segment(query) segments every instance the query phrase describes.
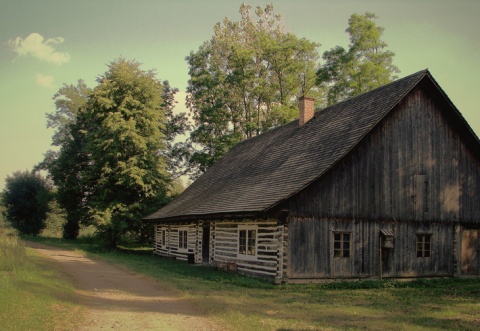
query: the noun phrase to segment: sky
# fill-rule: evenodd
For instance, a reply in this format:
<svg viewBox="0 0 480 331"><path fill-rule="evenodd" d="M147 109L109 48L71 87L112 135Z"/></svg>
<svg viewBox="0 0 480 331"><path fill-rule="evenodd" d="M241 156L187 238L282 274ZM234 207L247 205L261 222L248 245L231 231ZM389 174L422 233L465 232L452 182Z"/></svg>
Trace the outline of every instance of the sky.
<svg viewBox="0 0 480 331"><path fill-rule="evenodd" d="M75 84L82 78L90 88L96 86L96 78L108 70L107 64L121 57L140 62L144 70L154 69L159 79L166 80L179 89L177 111L186 111L184 100L189 77L186 56L212 37L214 25L226 17L235 21L240 19L239 9L242 1L220 0L76 0L2 0L0 4L0 191L4 188L5 178L17 171L30 170L43 159L43 154L51 147L52 129L47 129L45 113L54 113L53 95L64 84ZM427 68L476 133L480 137L480 60L480 0L472 0L278 0L270 1L244 2L254 7L273 3L276 12L281 14L287 31L321 44L318 50L320 54L338 45L346 47L349 42L346 31L349 17L354 13L374 12L378 17L376 24L385 28L382 39L395 54L394 63L401 70L399 78Z"/></svg>

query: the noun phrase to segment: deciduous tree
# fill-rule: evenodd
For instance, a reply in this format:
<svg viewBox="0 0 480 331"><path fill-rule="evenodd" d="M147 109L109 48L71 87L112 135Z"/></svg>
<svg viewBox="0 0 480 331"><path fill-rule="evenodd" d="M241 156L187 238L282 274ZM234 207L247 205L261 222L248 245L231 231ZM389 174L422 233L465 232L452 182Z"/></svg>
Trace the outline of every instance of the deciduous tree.
<svg viewBox="0 0 480 331"><path fill-rule="evenodd" d="M193 148L190 160L192 165L197 165L203 171L240 141L267 131L271 128L288 122L298 116L297 97L310 92L315 82L315 62L318 56L316 43L298 37L285 31L279 14L275 13L272 5L268 5L264 8L258 6L254 13L251 7L244 4L240 8L241 19L237 22L226 18L222 22L215 25L213 37L207 41L195 52L191 52L187 59L190 77L188 88L189 97L187 103L196 125L190 137Z"/></svg>
<svg viewBox="0 0 480 331"><path fill-rule="evenodd" d="M139 227L140 218L153 207L158 208L165 199L168 181L167 165L161 152L166 146L165 124L166 120L166 100L161 99L165 92L164 86L156 77L155 72L142 70L138 62L119 59L110 63L109 68L98 80L98 84L89 98L84 110L78 114L78 119L88 124L81 132L86 140L85 152L88 156L89 166L84 179L91 187L87 201L88 206L97 226L107 238L110 245L115 246L121 234Z"/></svg>
<svg viewBox="0 0 480 331"><path fill-rule="evenodd" d="M328 104L333 104L349 97L361 94L386 84L397 78L395 74L400 71L393 63L394 52L387 50L387 44L380 39L385 29L376 25L375 20L378 17L374 14L368 12L363 15L354 14L350 17L346 31L350 36L350 40L349 49L347 50L340 46L335 47L323 53L324 64L317 72L317 84L322 87L328 90L327 94Z"/></svg>
<svg viewBox="0 0 480 331"><path fill-rule="evenodd" d="M85 174L90 164L85 150L86 142L83 132L88 125L84 120L78 121L78 114L83 110L92 91L83 81L79 80L77 85L64 85L53 97L56 108L55 112L47 115L47 127L55 129L51 145L61 147L58 151L48 151L45 155L44 160L36 167L48 171L56 187L55 197L59 204L66 212L66 221L63 227L63 237L67 239L74 239L78 236L81 222L88 225L88 210L86 204L88 195L91 190L91 185L85 179Z"/></svg>
<svg viewBox="0 0 480 331"><path fill-rule="evenodd" d="M177 135L185 133L188 126L186 115L182 113L174 113L176 87L172 89L167 80L161 83L157 80L153 71L142 71L138 62L120 59L110 64L109 69L98 81L99 85L93 90L87 87L81 79L76 86L64 85L54 96L56 112L47 115L47 126L56 129L52 139L52 145L59 146L59 151L48 151L44 161L36 167L48 170L52 179L56 186L56 197L60 205L67 212L67 220L64 226L63 237L72 239L78 236L80 224L89 225L94 223L110 235L112 243L116 241L120 233L127 230L138 230L140 226L139 218L151 208L158 208L165 201L165 186L171 174L177 175L182 172L180 161L176 156L175 139ZM124 222L116 222L121 209L124 213Z"/></svg>

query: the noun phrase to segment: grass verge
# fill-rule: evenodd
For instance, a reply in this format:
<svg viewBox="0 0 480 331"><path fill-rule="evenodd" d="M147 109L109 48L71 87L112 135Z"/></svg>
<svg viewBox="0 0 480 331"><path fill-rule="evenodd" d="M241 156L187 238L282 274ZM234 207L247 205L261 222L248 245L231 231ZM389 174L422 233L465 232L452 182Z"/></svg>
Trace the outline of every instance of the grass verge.
<svg viewBox="0 0 480 331"><path fill-rule="evenodd" d="M47 260L35 254L33 250L24 247L12 230L0 226L0 325L2 330L72 330L78 327L81 308L72 302L74 288L56 272L54 266Z"/></svg>
<svg viewBox="0 0 480 331"><path fill-rule="evenodd" d="M121 248L115 251L106 251L97 246L94 241L73 241L39 238L39 242L82 251L111 262L125 266L132 270L155 278L164 284L179 291L227 329L236 330L392 330L478 330L480 326L480 279L459 279L455 278L427 280L423 279L407 282L387 280L381 281L340 282L317 284L293 285L281 285L277 286L262 280L214 270L208 267L194 267L183 262L153 257L149 248Z"/></svg>

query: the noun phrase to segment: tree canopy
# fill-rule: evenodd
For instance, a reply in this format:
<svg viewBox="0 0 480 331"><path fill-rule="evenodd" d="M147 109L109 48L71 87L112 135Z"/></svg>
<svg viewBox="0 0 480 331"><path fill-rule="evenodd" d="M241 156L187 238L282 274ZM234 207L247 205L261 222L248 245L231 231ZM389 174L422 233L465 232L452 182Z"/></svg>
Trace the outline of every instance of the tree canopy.
<svg viewBox="0 0 480 331"><path fill-rule="evenodd" d="M328 51L324 52L323 57L325 62L317 72L317 84L327 91L328 104L333 104L349 97L361 94L386 84L396 79L396 74L400 71L393 63L394 53L386 49L388 45L380 39L385 28L377 26L374 20L378 17L374 14L368 12L363 15L354 14L350 17L346 31L350 36L350 40L349 49L347 50L340 46L337 46Z"/></svg>
<svg viewBox="0 0 480 331"><path fill-rule="evenodd" d="M79 224L93 224L115 245L120 234L129 230L138 230L140 218L147 212L152 211L165 203L170 177L169 171L175 167L174 156L170 157L176 135L185 132L187 120L185 114L173 114L173 108L175 103L174 98L177 89L170 87L167 81L162 82L157 79L155 72L142 70L138 62L126 60L121 58L110 63L106 72L97 79L98 85L93 89L89 88L80 80L76 86L64 85L54 97L57 112L47 115L48 126L56 129L53 139L53 145L61 146L58 152L49 151L40 167L48 170L57 188L57 199L68 215L64 230L64 237L75 238L78 234Z"/></svg>
<svg viewBox="0 0 480 331"><path fill-rule="evenodd" d="M263 133L273 127L284 124L298 116L297 98L313 90L315 83L315 63L318 57L317 44L287 32L283 26L280 15L274 12L273 4L263 7L258 6L254 12L250 6L243 4L240 8L241 20L233 21L227 18L215 25L213 37L207 41L195 52L191 52L187 59L190 77L187 91L189 95L187 103L196 126L191 134L191 141L196 149L192 152L190 166L196 165L203 171L241 140Z"/></svg>
<svg viewBox="0 0 480 331"><path fill-rule="evenodd" d="M98 78L98 84L90 95L83 111L79 112L76 120L81 124L80 132L85 140L84 151L88 157L88 165L84 172L84 181L89 187L87 206L97 228L103 232L111 245L115 246L120 234L139 227L140 218L153 207L157 208L164 203L169 179L166 162L161 153L166 147L166 116L169 100L162 99L166 90L153 71L143 71L138 62L119 59L109 64L109 70ZM170 94L175 90L170 89Z"/></svg>

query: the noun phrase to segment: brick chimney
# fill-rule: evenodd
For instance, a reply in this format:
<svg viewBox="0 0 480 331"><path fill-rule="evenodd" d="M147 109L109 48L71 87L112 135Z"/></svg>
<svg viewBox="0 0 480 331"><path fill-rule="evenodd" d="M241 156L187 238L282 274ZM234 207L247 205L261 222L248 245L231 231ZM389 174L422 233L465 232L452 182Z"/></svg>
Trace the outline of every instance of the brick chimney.
<svg viewBox="0 0 480 331"><path fill-rule="evenodd" d="M311 97L303 96L299 98L299 108L300 112L299 119L299 127L303 126L306 123L314 117L314 103L315 99Z"/></svg>

